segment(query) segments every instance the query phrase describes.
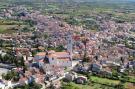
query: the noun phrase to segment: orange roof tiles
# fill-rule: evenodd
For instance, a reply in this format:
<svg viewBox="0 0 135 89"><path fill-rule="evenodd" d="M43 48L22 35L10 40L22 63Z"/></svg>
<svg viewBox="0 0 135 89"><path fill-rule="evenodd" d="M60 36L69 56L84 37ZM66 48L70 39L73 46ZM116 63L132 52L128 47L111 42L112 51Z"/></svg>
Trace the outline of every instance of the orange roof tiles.
<svg viewBox="0 0 135 89"><path fill-rule="evenodd" d="M68 59L70 56L68 52L54 52L56 53L52 54L52 57L55 57L59 59Z"/></svg>
<svg viewBox="0 0 135 89"><path fill-rule="evenodd" d="M69 60L70 56L68 52L56 52L52 50L53 51L49 51L49 55L47 56L52 57L63 60ZM41 52L36 55L38 56L45 56L46 54L46 52Z"/></svg>
<svg viewBox="0 0 135 89"><path fill-rule="evenodd" d="M46 52L40 52L36 54L39 56L45 56L46 54Z"/></svg>

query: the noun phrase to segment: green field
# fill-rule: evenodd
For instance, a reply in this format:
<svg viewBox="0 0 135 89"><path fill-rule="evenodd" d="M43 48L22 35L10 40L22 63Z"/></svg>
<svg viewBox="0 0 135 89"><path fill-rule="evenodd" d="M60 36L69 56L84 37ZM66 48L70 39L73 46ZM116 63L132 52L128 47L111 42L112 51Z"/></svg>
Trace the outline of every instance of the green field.
<svg viewBox="0 0 135 89"><path fill-rule="evenodd" d="M12 33L16 32L18 28L21 28L25 27L27 25L21 25L18 27L18 25L0 25L0 33Z"/></svg>
<svg viewBox="0 0 135 89"><path fill-rule="evenodd" d="M73 82L71 82L67 84L66 87L62 88L63 89L115 89L115 88L108 86L96 83L92 83L83 85L81 84L77 84ZM64 84L64 86L65 86L65 85Z"/></svg>
<svg viewBox="0 0 135 89"><path fill-rule="evenodd" d="M120 84L120 81L118 80L114 80L103 78L98 77L94 76L90 76L90 78L88 82L88 83L81 85L83 84L76 84L75 82L71 82L69 83L63 82L63 83L65 87L62 89L116 89L116 87L113 87ZM125 83L124 83L123 87L124 85L125 89L134 89L135 88L134 85L130 87L129 86L131 85L128 85L132 83L127 82ZM117 89L119 89L118 87Z"/></svg>
<svg viewBox="0 0 135 89"><path fill-rule="evenodd" d="M135 83L135 76L129 76L129 82Z"/></svg>
<svg viewBox="0 0 135 89"><path fill-rule="evenodd" d="M18 25L0 25L0 33L9 33L13 31L15 31L11 29L15 27Z"/></svg>
<svg viewBox="0 0 135 89"><path fill-rule="evenodd" d="M115 89L114 85L115 87L117 85L121 82L117 80L113 80L104 78L97 77L95 76L91 76L88 82L88 83L81 85L83 84L77 84L73 82L67 83L63 82L65 83L67 88L65 89L71 89L69 88L73 89L72 88L74 89L73 87L77 87L75 89L111 89Z"/></svg>
<svg viewBox="0 0 135 89"><path fill-rule="evenodd" d="M101 84L110 85L110 86L113 85L117 85L121 82L117 80L113 80L104 78L94 77L96 76L91 76L90 79L91 81L97 83Z"/></svg>
<svg viewBox="0 0 135 89"><path fill-rule="evenodd" d="M20 29L26 26L26 24L22 21L9 20L5 19L0 19L0 33L13 33L17 31L17 29Z"/></svg>

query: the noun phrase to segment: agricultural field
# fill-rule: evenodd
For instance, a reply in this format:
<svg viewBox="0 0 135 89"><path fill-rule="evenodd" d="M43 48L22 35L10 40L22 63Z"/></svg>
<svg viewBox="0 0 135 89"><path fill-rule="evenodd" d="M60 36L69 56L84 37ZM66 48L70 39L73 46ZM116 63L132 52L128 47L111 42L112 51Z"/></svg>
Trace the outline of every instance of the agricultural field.
<svg viewBox="0 0 135 89"><path fill-rule="evenodd" d="M112 85L117 85L121 82L120 81L114 80L104 78L94 77L96 76L91 76L90 79L91 81L96 83L109 85L111 86Z"/></svg>
<svg viewBox="0 0 135 89"><path fill-rule="evenodd" d="M0 33L12 33L16 32L19 28L23 28L27 25L19 25L21 26L15 25L0 25Z"/></svg>
<svg viewBox="0 0 135 89"><path fill-rule="evenodd" d="M135 89L135 87L133 83L125 83L125 88L128 89Z"/></svg>
<svg viewBox="0 0 135 89"><path fill-rule="evenodd" d="M16 31L12 29L18 26L16 25L0 25L0 33L8 33Z"/></svg>
<svg viewBox="0 0 135 89"><path fill-rule="evenodd" d="M85 84L81 85L83 84L77 84L73 82L67 83L64 82L63 84L65 85L63 86L68 88L62 88L65 89L71 89L69 88L73 89L71 88L76 87L75 89L117 89L114 87L120 84L120 81L118 80L114 80L103 78L98 77L94 76L90 76L89 81ZM126 85L125 86L126 88Z"/></svg>
<svg viewBox="0 0 135 89"><path fill-rule="evenodd" d="M12 0L12 4L23 5L24 5L30 10L32 9L39 10L45 15L50 15L58 17L62 20L63 20L69 24L74 25L83 26L85 29L98 31L100 30L98 22L95 21L97 21L97 17L101 16L101 17L105 16L105 19L108 19L113 20L117 22L131 22L135 20L135 15L134 17L135 11L135 4L130 2L122 2L124 3L119 2L115 3L111 1L109 2L96 2L92 1L88 3L84 2L80 3L74 3L74 0L72 0L69 2L68 0L64 0L64 2L62 2L58 3L59 0L55 0L55 4L53 0L52 0L53 2L44 3L46 2L43 0L32 0L28 1L24 0L18 1L20 0ZM11 3L11 0L5 0L9 2L10 1Z"/></svg>
<svg viewBox="0 0 135 89"><path fill-rule="evenodd" d="M70 82L72 83L68 83L66 86L65 84L63 89L115 89L115 88L108 86L96 83L91 83L83 85L74 83L75 82Z"/></svg>
<svg viewBox="0 0 135 89"><path fill-rule="evenodd" d="M23 22L11 20L0 20L0 33L14 33L15 32L19 29L26 27L26 23L25 25Z"/></svg>
<svg viewBox="0 0 135 89"><path fill-rule="evenodd" d="M122 83L119 81L121 80L115 80L104 78L102 78L94 76L90 76L89 81L86 83L82 85L83 84L76 84L75 82L71 82L69 83L63 82L63 84L64 88L62 89L116 89L120 89L117 87L117 88L115 87L118 86ZM134 87L133 83L125 82L127 83L123 83L123 85L124 89L134 89Z"/></svg>

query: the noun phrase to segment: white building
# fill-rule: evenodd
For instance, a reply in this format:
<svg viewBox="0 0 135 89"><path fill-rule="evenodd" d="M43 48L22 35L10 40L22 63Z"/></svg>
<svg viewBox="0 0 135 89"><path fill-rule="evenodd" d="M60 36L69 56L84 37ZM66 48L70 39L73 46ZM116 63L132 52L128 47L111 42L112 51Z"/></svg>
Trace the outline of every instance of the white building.
<svg viewBox="0 0 135 89"><path fill-rule="evenodd" d="M34 58L35 62L36 61L42 62L43 60L51 65L55 65L63 67L71 67L72 65L72 61L70 55L70 53L68 52L60 52L50 51L46 53L45 52L41 52L37 54Z"/></svg>
<svg viewBox="0 0 135 89"><path fill-rule="evenodd" d="M70 57L70 53L66 52L50 52L47 56L49 60L49 63L52 65L56 65L64 67L71 67L72 65L72 61Z"/></svg>
<svg viewBox="0 0 135 89"><path fill-rule="evenodd" d="M5 87L6 85L2 83L0 83L0 89L5 89Z"/></svg>

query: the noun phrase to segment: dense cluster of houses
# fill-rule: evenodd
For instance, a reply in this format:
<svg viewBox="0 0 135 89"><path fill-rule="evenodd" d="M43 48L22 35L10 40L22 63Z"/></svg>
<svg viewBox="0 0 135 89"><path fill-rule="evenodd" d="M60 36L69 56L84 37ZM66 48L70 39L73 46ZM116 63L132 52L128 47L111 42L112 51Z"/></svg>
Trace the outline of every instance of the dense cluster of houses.
<svg viewBox="0 0 135 89"><path fill-rule="evenodd" d="M75 81L80 84L81 82L81 84L87 81L87 78L83 76L78 76L74 73L69 73L65 72L65 68L70 68L74 70L72 71L79 72L86 72L91 71L89 72L99 73L99 72L111 74L112 72L111 66L119 66L120 68L120 72L124 72L126 68L131 68L131 69L135 68L135 61L129 61L128 58L135 55L135 51L132 49L127 48L124 43L122 43L125 38L133 37L134 39L134 35L132 35L131 30L135 30L135 24L133 23L117 23L113 21L109 21L99 18L101 19L97 22L100 23L101 31L95 32L90 32L89 30L85 30L81 27L73 26L71 26L55 17L51 16L46 16L42 15L39 11L28 11L26 8L22 7L12 7L14 8L9 8L5 10L4 9L4 13L0 13L0 17L5 17L14 19L27 20L31 20L37 23L33 26L35 26L35 30L34 32L22 33L24 32L18 33L10 34L0 34L0 39L6 41L13 42L14 46L18 45L18 48L14 47L13 49L17 51L19 53L23 54L25 61L26 66L27 64L27 71L23 72L23 68L14 68L15 71L19 73L20 78L18 82L14 83L11 81L6 81L0 80L0 86L5 87L12 87L31 83L32 81L36 81L36 83L41 84L43 85L44 83L47 85L51 83L51 81L58 80L64 77L68 80ZM67 48L67 51L61 52L55 52L54 50L42 52L37 53L33 58L31 55L31 51L36 43L43 47L48 46L56 47L59 45L64 45L65 48ZM73 59L83 59L85 52L86 52L89 63L85 65L76 65L73 69ZM73 41L72 43L67 37L70 31L71 33ZM43 36L45 33L51 36L46 39ZM83 40L88 38L88 40L85 45L83 41ZM30 39L34 36L38 36L37 37L36 39ZM14 14L16 11L18 14L16 17ZM0 54L4 55L4 53L0 51ZM80 34L78 34L74 32L78 32ZM68 45L67 46L68 41L70 41Z"/></svg>

